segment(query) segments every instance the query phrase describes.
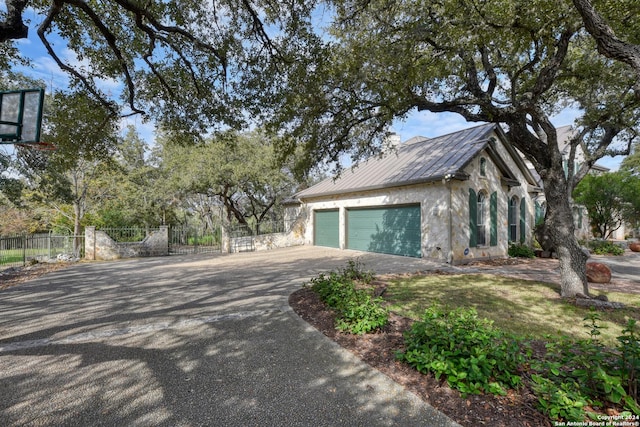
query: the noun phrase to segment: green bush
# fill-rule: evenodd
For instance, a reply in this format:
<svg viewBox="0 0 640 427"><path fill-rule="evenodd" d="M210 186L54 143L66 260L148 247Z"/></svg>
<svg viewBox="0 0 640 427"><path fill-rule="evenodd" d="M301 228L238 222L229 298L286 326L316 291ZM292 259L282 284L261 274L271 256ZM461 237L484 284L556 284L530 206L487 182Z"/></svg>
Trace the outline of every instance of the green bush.
<svg viewBox="0 0 640 427"><path fill-rule="evenodd" d="M327 275L321 274L315 278L311 279L310 286L327 305L337 310L338 314L336 321L337 329L354 334L361 334L371 332L384 326L388 321L388 311L382 304L383 298L373 298L369 289L361 288L356 288L356 283L369 284L373 278L373 274L363 271L359 262L349 261L347 268L336 272L331 272Z"/></svg>
<svg viewBox="0 0 640 427"><path fill-rule="evenodd" d="M593 311L583 319L587 322L586 327L590 328L590 339L576 341L565 338L547 344L547 353L544 360L533 362L532 388L538 399L540 409L554 419L562 419L566 421L583 421L586 415L583 408L588 405L594 407L602 407L604 402L622 406L630 414L640 414L640 407L637 403L637 376L640 366L640 347L635 320L629 320L626 328L618 339L620 343L616 349L607 348L599 342L599 314Z"/></svg>
<svg viewBox="0 0 640 427"><path fill-rule="evenodd" d="M637 330L637 322L630 318L616 348L610 348L601 344L598 338L600 334L599 314L593 311L584 318L590 339L576 340L561 338L547 343L545 357L536 359L531 357L531 349L521 338L495 329L490 321L478 318L474 309L463 309L445 310L436 304L426 310L421 321L416 321L405 335L405 351L397 354L398 359L404 361L423 373L433 373L436 378L444 378L451 387L465 394L491 393L504 394L506 389L521 385L521 374L525 373L530 380L530 386L538 400L538 408L554 420L583 422L589 414L584 407L603 408L613 405L622 408L621 416L640 415L640 407L637 402L638 396L638 379L640 372L640 334Z"/></svg>
<svg viewBox="0 0 640 427"><path fill-rule="evenodd" d="M483 392L495 394L506 394L506 389L518 386L521 382L519 368L525 362L525 357L521 349L520 340L514 336L493 328L492 322L485 319L479 319L475 309L458 309L447 311L436 304L426 310L421 321L415 322L405 336L406 351L397 355L398 359L406 362L422 373L432 372L438 380L442 376L450 386L466 394L478 394Z"/></svg>
<svg viewBox="0 0 640 427"><path fill-rule="evenodd" d="M535 254L534 249L524 244L518 243L509 243L508 254L511 257L534 258Z"/></svg>
<svg viewBox="0 0 640 427"><path fill-rule="evenodd" d="M611 255L618 256L624 254L624 249L617 245L609 241L603 240L591 240L588 245L591 250L596 254L601 255Z"/></svg>

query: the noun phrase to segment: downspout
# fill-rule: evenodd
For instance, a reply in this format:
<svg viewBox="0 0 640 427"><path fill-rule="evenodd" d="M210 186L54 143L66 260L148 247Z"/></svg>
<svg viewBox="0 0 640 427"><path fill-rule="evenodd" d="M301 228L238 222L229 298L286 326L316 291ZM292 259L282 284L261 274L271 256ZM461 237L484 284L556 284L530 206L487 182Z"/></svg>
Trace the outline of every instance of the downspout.
<svg viewBox="0 0 640 427"><path fill-rule="evenodd" d="M453 240L452 242L453 234L453 216L452 193L452 188L451 181L452 175L447 173L444 178L445 184L449 191L448 204L448 211L449 215L448 222L448 246L447 263L451 265L453 261Z"/></svg>

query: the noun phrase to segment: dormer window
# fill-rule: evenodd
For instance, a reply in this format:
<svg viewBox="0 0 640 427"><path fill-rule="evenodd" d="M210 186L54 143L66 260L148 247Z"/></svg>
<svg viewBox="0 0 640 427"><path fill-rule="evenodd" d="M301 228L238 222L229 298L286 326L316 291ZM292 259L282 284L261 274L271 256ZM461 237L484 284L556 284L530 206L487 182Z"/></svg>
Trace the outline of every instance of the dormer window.
<svg viewBox="0 0 640 427"><path fill-rule="evenodd" d="M486 177L486 158L482 157L480 159L480 174L482 177Z"/></svg>

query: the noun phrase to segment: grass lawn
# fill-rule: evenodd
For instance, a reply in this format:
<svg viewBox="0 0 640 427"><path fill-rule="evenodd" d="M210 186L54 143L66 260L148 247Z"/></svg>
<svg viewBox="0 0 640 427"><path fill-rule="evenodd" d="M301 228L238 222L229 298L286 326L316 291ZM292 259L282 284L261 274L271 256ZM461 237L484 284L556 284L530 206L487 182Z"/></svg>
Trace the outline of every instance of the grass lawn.
<svg viewBox="0 0 640 427"><path fill-rule="evenodd" d="M584 317L590 312L588 308L578 307L561 298L559 286L553 284L519 280L497 276L477 274L463 275L442 275L434 274L393 280L389 283L384 299L391 304L390 309L398 314L418 320L426 308L436 301L452 308L461 307L472 307L476 309L479 316L494 321L495 326L507 331L534 338L544 338L548 335L554 336L567 335L577 339L585 339L589 337L589 328L585 327ZM599 311L602 342L609 345L615 345L617 337L625 326L628 318L640 319L640 294L592 291L592 295L605 294L611 301L624 302L625 309Z"/></svg>
<svg viewBox="0 0 640 427"><path fill-rule="evenodd" d="M0 266L6 264L19 263L23 262L24 256L23 249L17 250L4 250L0 252Z"/></svg>

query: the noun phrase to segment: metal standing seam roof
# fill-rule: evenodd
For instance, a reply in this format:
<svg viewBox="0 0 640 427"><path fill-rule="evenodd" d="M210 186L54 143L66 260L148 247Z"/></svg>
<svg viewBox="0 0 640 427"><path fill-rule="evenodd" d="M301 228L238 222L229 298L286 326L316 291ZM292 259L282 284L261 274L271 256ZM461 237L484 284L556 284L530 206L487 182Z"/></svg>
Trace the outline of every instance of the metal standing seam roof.
<svg viewBox="0 0 640 427"><path fill-rule="evenodd" d="M337 179L329 178L294 195L298 199L401 186L440 180L448 175L459 175L472 159L487 146L496 128L496 124L486 124L434 138L415 137L400 145L396 152L390 152L382 157L375 157L344 171Z"/></svg>

